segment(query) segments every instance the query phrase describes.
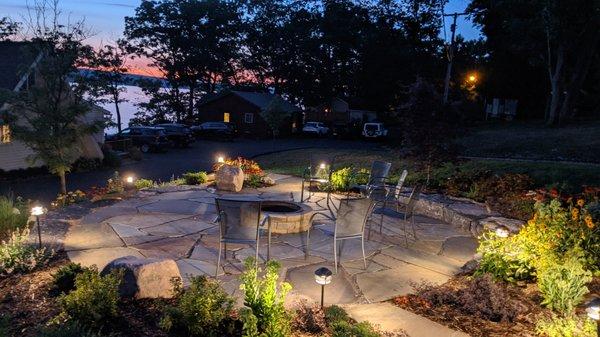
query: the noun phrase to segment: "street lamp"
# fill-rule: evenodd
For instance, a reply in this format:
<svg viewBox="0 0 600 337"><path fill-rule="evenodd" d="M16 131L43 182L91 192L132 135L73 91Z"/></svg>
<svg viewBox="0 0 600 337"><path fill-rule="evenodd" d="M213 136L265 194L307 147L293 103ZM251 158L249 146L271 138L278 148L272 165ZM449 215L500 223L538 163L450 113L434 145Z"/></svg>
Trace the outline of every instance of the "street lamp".
<svg viewBox="0 0 600 337"><path fill-rule="evenodd" d="M326 167L326 163L321 163L320 165L320 169L325 169Z"/></svg>
<svg viewBox="0 0 600 337"><path fill-rule="evenodd" d="M31 215L35 216L36 218L38 237L38 248L42 247L41 231L40 224L40 216L44 214L45 210L43 206L34 206L31 210Z"/></svg>
<svg viewBox="0 0 600 337"><path fill-rule="evenodd" d="M325 267L321 267L315 271L315 280L317 284L321 285L321 308L323 308L324 302L324 291L325 285L331 283L332 279L332 271Z"/></svg>
<svg viewBox="0 0 600 337"><path fill-rule="evenodd" d="M510 233L509 229L505 226L501 225L496 228L495 232L497 236L503 238L507 238L510 234Z"/></svg>
<svg viewBox="0 0 600 337"><path fill-rule="evenodd" d="M597 297L588 302L586 310L588 317L596 321L597 325L597 333L599 337L600 335L600 298L598 297Z"/></svg>
<svg viewBox="0 0 600 337"><path fill-rule="evenodd" d="M467 76L467 82L474 85L478 80L478 77L476 73L472 73Z"/></svg>

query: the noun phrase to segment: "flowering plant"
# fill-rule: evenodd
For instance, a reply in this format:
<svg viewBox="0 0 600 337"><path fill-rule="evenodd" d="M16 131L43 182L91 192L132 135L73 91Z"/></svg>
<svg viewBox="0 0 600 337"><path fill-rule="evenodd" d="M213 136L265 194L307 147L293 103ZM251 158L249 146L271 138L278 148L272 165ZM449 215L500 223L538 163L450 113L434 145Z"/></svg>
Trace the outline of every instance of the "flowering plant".
<svg viewBox="0 0 600 337"><path fill-rule="evenodd" d="M237 157L236 159L227 159L222 163L216 163L213 167L213 171L217 171L221 166L225 164L235 166L237 166L241 168L245 175L261 175L262 177L263 172L258 163L252 160L241 157Z"/></svg>
<svg viewBox="0 0 600 337"><path fill-rule="evenodd" d="M55 200L51 203L51 207L56 208L64 207L73 204L81 202L86 200L86 193L80 190L72 191L63 194L59 194Z"/></svg>

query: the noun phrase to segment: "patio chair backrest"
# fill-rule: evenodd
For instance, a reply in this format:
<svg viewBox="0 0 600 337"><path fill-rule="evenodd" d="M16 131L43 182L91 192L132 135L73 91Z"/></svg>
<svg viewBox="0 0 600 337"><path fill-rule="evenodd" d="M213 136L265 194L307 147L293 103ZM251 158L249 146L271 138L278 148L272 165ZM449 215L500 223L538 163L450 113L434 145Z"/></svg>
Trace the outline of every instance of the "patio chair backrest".
<svg viewBox="0 0 600 337"><path fill-rule="evenodd" d="M408 173L407 170L403 170L403 171L397 183L394 196L396 200L397 199L398 199L402 190L402 188L403 186Z"/></svg>
<svg viewBox="0 0 600 337"><path fill-rule="evenodd" d="M374 161L372 164L368 185L375 186L380 186L384 185L387 178L389 174L391 166L391 163L387 162L379 161Z"/></svg>
<svg viewBox="0 0 600 337"><path fill-rule="evenodd" d="M423 188L423 186L421 185L416 185L411 192L406 208L406 211L408 215L412 215L414 213L414 209L417 201L418 201Z"/></svg>
<svg viewBox="0 0 600 337"><path fill-rule="evenodd" d="M261 201L255 201L224 199L217 198L216 203L217 211L219 215L220 235L222 240L235 241L253 241L257 240L261 214Z"/></svg>
<svg viewBox="0 0 600 337"><path fill-rule="evenodd" d="M337 237L363 235L368 218L373 210L374 202L368 198L359 198L357 199L344 199L340 201L340 206L337 212L335 224L335 229Z"/></svg>
<svg viewBox="0 0 600 337"><path fill-rule="evenodd" d="M310 155L310 164L309 168L310 178L326 179L329 180L332 172L333 164L334 166L335 157L328 154L321 154L318 153Z"/></svg>

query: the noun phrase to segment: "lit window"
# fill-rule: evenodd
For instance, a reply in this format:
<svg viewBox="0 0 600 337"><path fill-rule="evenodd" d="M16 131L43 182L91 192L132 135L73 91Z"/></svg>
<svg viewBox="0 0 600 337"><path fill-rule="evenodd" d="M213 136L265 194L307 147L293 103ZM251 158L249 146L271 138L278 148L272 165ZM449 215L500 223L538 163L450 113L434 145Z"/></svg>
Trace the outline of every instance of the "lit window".
<svg viewBox="0 0 600 337"><path fill-rule="evenodd" d="M0 128L0 143L4 144L5 143L10 143L11 141L11 133L10 129L8 125L1 125Z"/></svg>
<svg viewBox="0 0 600 337"><path fill-rule="evenodd" d="M230 113L226 112L225 111L223 118L223 120L225 123L229 123L230 121Z"/></svg>
<svg viewBox="0 0 600 337"><path fill-rule="evenodd" d="M244 117L245 123L252 124L254 121L254 114L252 113L245 113L245 119Z"/></svg>

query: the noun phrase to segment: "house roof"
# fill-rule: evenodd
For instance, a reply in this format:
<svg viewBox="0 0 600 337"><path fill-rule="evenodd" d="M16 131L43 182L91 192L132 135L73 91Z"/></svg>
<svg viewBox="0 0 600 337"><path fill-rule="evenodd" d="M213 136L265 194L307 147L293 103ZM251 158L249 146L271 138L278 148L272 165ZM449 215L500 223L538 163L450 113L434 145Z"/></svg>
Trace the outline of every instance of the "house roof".
<svg viewBox="0 0 600 337"><path fill-rule="evenodd" d="M10 90L14 90L20 80L35 60L33 53L28 52L27 47L30 43L28 42L0 41L0 89Z"/></svg>
<svg viewBox="0 0 600 337"><path fill-rule="evenodd" d="M239 97L261 109L265 109L274 99L281 96L273 94L264 92L252 92L238 91L232 90L230 91L226 91L207 99L199 104L201 105L220 99L229 95L235 95ZM284 99L282 103L284 110L291 112L301 111L301 109Z"/></svg>

